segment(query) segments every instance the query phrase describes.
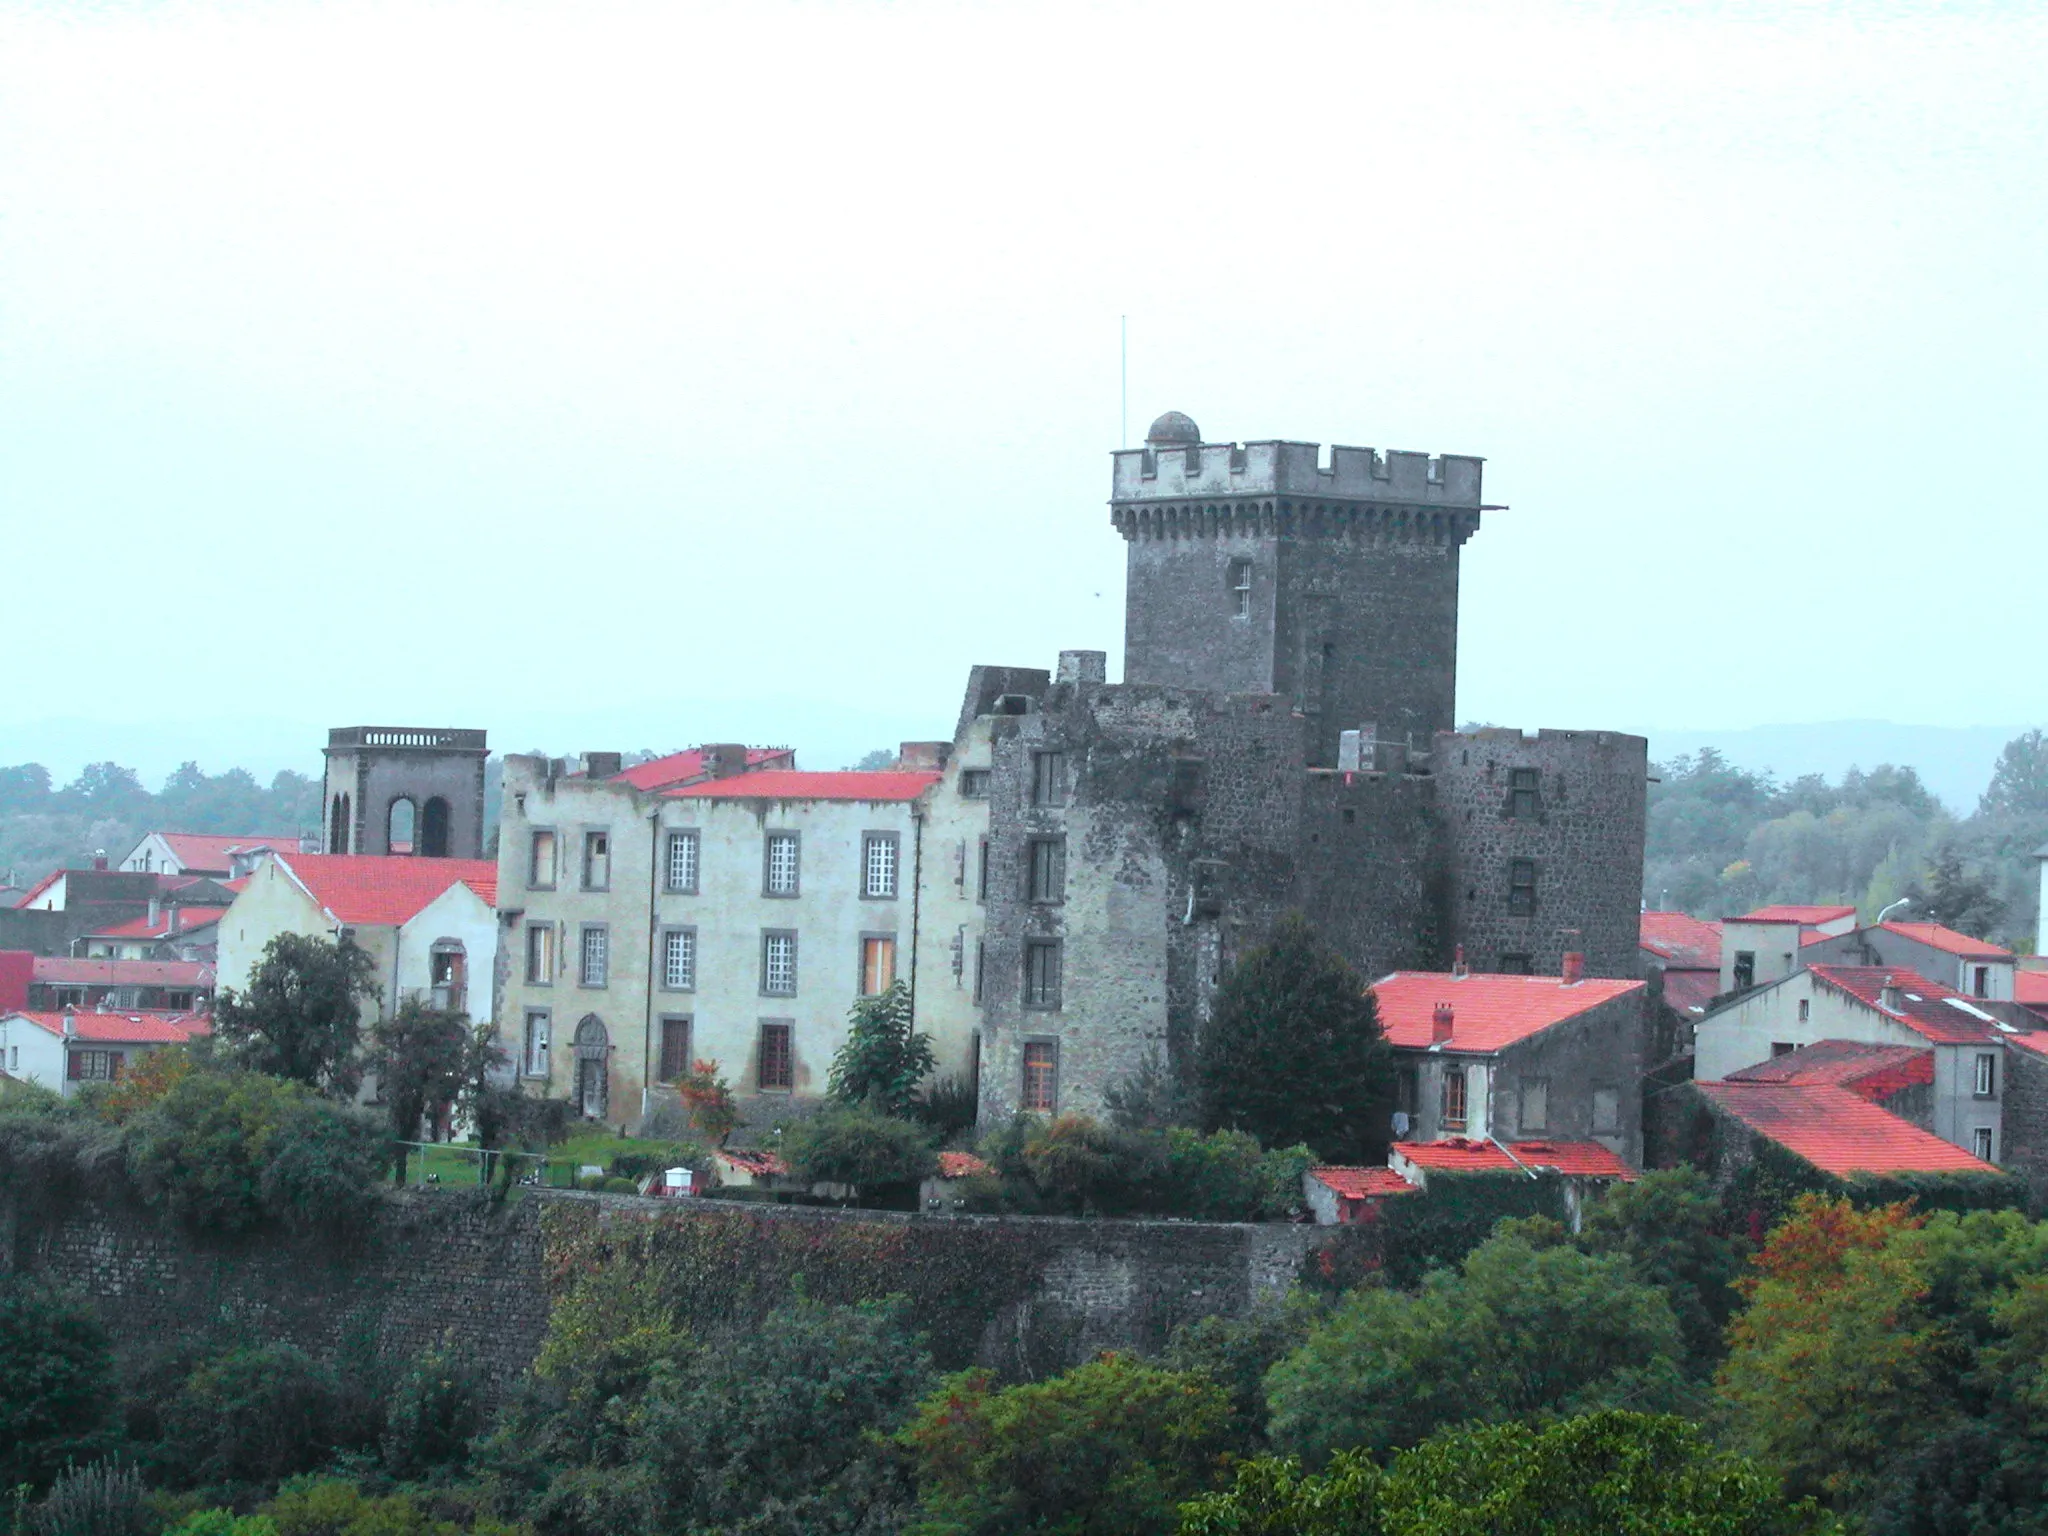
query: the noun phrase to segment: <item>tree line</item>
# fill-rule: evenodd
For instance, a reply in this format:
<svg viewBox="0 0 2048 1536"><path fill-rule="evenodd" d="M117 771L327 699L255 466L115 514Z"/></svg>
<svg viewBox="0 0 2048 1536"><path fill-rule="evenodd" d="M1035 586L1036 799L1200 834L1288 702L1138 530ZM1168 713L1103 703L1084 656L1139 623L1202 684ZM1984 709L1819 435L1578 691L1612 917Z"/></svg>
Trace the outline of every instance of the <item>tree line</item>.
<svg viewBox="0 0 2048 1536"><path fill-rule="evenodd" d="M1770 773L1739 769L1711 748L1651 767L1643 898L1649 906L1718 919L1772 903L1832 903L1857 906L1864 921L1904 896L1913 904L1900 915L1944 924L2031 951L2038 898L2038 868L2032 853L2048 841L2048 742L2037 728L2008 742L1974 811L1959 819L1947 811L1909 766L1849 770L1835 783L1813 774L1782 782Z"/></svg>

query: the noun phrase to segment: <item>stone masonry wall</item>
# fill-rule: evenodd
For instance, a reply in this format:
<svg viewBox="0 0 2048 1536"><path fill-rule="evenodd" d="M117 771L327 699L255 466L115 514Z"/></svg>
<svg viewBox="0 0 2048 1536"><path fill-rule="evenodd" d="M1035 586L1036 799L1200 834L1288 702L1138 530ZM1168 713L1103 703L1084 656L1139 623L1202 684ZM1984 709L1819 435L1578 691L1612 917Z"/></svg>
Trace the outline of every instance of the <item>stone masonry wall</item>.
<svg viewBox="0 0 2048 1536"><path fill-rule="evenodd" d="M2004 1053L2005 1083L2002 1104L2000 1163L2026 1176L2036 1210L2048 1203L2048 1061L2030 1050L2009 1044Z"/></svg>
<svg viewBox="0 0 2048 1536"><path fill-rule="evenodd" d="M1312 1250L1345 1237L1316 1227L1002 1217L950 1218L558 1193L535 1195L501 1209L449 1190L389 1194L368 1231L345 1247L274 1237L231 1242L196 1239L141 1210L112 1203L79 1203L48 1217L0 1204L0 1266L35 1273L98 1304L120 1348L139 1353L184 1339L243 1342L285 1340L330 1357L350 1338L373 1337L383 1358L401 1361L446 1338L499 1395L530 1365L544 1334L548 1310L547 1221L560 1218L579 1228L724 1220L743 1236L725 1248L733 1273L716 1287L721 1297L784 1295L793 1276L745 1273L758 1254L814 1250L834 1235L868 1251L910 1234L957 1254L962 1280L926 1300L937 1307L985 1314L975 1358L1015 1376L1060 1369L1107 1349L1156 1351L1179 1323L1213 1313L1237 1313L1287 1288ZM1021 1295L989 1296L979 1277L1012 1264L1020 1250L1030 1255ZM930 1292L930 1277L883 1268L865 1288L875 1295Z"/></svg>

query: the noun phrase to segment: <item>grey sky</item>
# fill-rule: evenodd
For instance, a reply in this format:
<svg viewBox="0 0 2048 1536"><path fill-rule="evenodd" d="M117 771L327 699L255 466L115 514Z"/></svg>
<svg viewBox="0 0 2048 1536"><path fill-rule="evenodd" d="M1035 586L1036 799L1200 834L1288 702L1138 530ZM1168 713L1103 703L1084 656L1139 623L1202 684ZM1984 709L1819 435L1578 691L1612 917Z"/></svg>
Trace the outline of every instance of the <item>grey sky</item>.
<svg viewBox="0 0 2048 1536"><path fill-rule="evenodd" d="M10 651L0 759L97 726L220 766L309 726L374 719L486 725L499 746L661 745L720 736L946 735L972 661L1049 665L1059 647L1120 648L1122 550L1103 507L1118 424L1117 316L1131 315L1130 431L1173 406L1217 439L1277 436L1486 455L1492 515L1466 552L1460 714L1505 723L1655 730L1863 716L1961 726L2030 717L2041 621L2028 593L2048 541L2023 469L2043 416L2043 6L1115 5L572 3L541 5L0 5L0 517Z"/></svg>

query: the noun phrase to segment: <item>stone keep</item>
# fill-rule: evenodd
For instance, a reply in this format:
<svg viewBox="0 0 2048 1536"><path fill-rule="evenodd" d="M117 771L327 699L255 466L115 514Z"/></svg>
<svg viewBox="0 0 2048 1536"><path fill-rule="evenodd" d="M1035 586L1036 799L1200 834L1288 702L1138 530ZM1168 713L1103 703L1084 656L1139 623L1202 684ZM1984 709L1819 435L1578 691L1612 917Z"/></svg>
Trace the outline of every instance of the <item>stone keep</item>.
<svg viewBox="0 0 2048 1536"><path fill-rule="evenodd" d="M487 732L474 729L361 726L331 729L325 754L324 853L390 855L395 809L408 808L412 831L410 852L423 856L475 859L485 856L484 810Z"/></svg>
<svg viewBox="0 0 2048 1536"><path fill-rule="evenodd" d="M1367 978L1398 969L1444 970L1461 949L1474 969L1558 972L1565 951L1582 952L1589 976L1635 977L1647 768L1646 740L1604 731L1453 731L1458 551L1479 525L1479 459L1334 448L1292 443L1204 444L1189 419L1172 412L1154 424L1145 449L1116 454L1111 520L1128 542L1126 681L1109 686L1099 653L1066 653L1056 675L980 667L962 713L989 741L988 832L982 871L980 1098L984 1119L1003 1119L1024 1105L1025 1051L1056 1064L1058 1110L1101 1113L1104 1093L1146 1064L1184 1065L1226 969L1289 908L1300 908ZM1057 995L1046 994L1048 946L1057 946Z"/></svg>

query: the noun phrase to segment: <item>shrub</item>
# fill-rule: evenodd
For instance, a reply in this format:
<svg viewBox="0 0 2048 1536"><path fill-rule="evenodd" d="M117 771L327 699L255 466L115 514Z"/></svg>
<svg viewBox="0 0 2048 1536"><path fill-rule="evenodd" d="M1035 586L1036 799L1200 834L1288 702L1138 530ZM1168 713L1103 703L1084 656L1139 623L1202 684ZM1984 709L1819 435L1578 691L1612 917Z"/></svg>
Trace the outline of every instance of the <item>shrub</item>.
<svg viewBox="0 0 2048 1536"><path fill-rule="evenodd" d="M676 1085L680 1099L691 1125L698 1135L713 1146L721 1146L739 1122L739 1113L727 1080L721 1075L717 1061L699 1059Z"/></svg>
<svg viewBox="0 0 2048 1536"><path fill-rule="evenodd" d="M1301 1205L1301 1175L1315 1162L1314 1154L1305 1145L1265 1152L1249 1133L1225 1130L1206 1136L1183 1126L1164 1131L1164 1181L1157 1203L1162 1210L1200 1220L1242 1222L1283 1217Z"/></svg>
<svg viewBox="0 0 2048 1536"><path fill-rule="evenodd" d="M703 1174L712 1167L712 1156L701 1144L679 1141L643 1142L636 1144L647 1149L614 1154L609 1160L609 1171L612 1176L636 1181L672 1167L688 1167Z"/></svg>
<svg viewBox="0 0 2048 1536"><path fill-rule="evenodd" d="M914 1104L912 1113L942 1140L972 1131L977 1122L979 1109L977 1096L971 1080L961 1074L948 1074L929 1083Z"/></svg>
<svg viewBox="0 0 2048 1536"><path fill-rule="evenodd" d="M275 1522L263 1515L238 1516L230 1509L216 1507L194 1511L178 1524L168 1529L164 1536L280 1536Z"/></svg>
<svg viewBox="0 0 2048 1536"><path fill-rule="evenodd" d="M106 1443L114 1382L112 1354L107 1337L91 1312L78 1302L23 1278L0 1278L0 1403L0 1487L44 1486L68 1463L94 1454Z"/></svg>
<svg viewBox="0 0 2048 1536"><path fill-rule="evenodd" d="M604 1192L629 1195L638 1193L638 1184L634 1179L625 1177L607 1176L592 1182L594 1187Z"/></svg>
<svg viewBox="0 0 2048 1536"><path fill-rule="evenodd" d="M384 1496L370 1496L355 1484L336 1477L306 1477L292 1480L258 1510L258 1517L268 1521L276 1536L465 1536L512 1536L527 1529L486 1518L462 1522L438 1517L438 1513L422 1504L419 1496L404 1489Z"/></svg>
<svg viewBox="0 0 2048 1536"><path fill-rule="evenodd" d="M110 1459L68 1470L58 1476L44 1500L36 1508L29 1523L34 1536L151 1536L156 1528L146 1508L143 1479L137 1468L120 1466Z"/></svg>
<svg viewBox="0 0 2048 1536"><path fill-rule="evenodd" d="M365 1213L385 1162L384 1139L372 1120L358 1111L323 1101L303 1086L255 1073L192 1072L173 1083L156 1104L134 1117L123 1131L128 1169L144 1196L179 1220L200 1229L243 1231L270 1217L298 1227L345 1225Z"/></svg>
<svg viewBox="0 0 2048 1536"><path fill-rule="evenodd" d="M927 1128L865 1105L831 1105L790 1127L783 1135L780 1152L793 1177L805 1183L839 1183L866 1190L917 1183L937 1166Z"/></svg>
<svg viewBox="0 0 2048 1536"><path fill-rule="evenodd" d="M272 1484L290 1475L318 1467L347 1436L340 1393L333 1373L291 1344L275 1343L234 1349L206 1361L190 1374L164 1420L166 1463L191 1485Z"/></svg>
<svg viewBox="0 0 2048 1536"><path fill-rule="evenodd" d="M1208 1316L1176 1329L1160 1362L1170 1369L1201 1373L1227 1393L1233 1416L1230 1438L1239 1449L1264 1449L1267 1414L1265 1379L1272 1366L1299 1347L1327 1309L1326 1301L1298 1288L1282 1302L1267 1301L1243 1316Z"/></svg>
<svg viewBox="0 0 2048 1536"><path fill-rule="evenodd" d="M384 1469L392 1476L407 1480L435 1467L461 1464L467 1456L470 1441L483 1427L482 1403L473 1371L445 1342L418 1355L394 1385L386 1410L380 1448Z"/></svg>
<svg viewBox="0 0 2048 1536"><path fill-rule="evenodd" d="M1144 1188L1163 1173L1166 1161L1158 1139L1116 1130L1079 1113L1060 1116L1036 1129L1023 1146L1021 1159L1030 1177L1043 1196L1087 1213L1127 1210L1143 1203Z"/></svg>

